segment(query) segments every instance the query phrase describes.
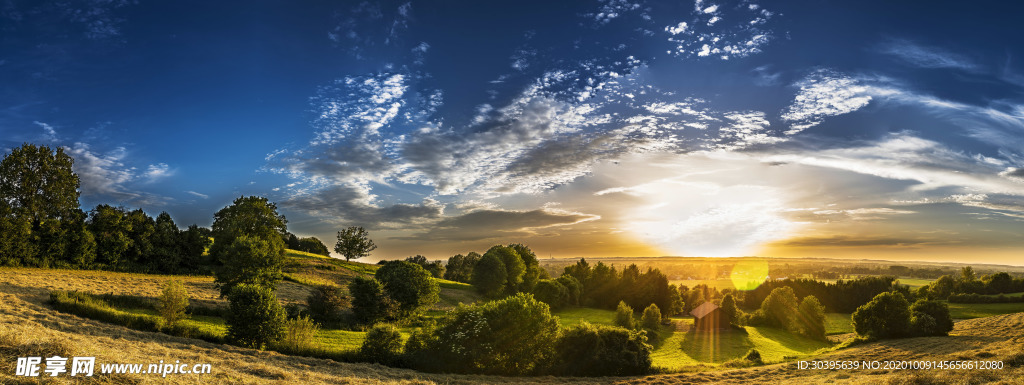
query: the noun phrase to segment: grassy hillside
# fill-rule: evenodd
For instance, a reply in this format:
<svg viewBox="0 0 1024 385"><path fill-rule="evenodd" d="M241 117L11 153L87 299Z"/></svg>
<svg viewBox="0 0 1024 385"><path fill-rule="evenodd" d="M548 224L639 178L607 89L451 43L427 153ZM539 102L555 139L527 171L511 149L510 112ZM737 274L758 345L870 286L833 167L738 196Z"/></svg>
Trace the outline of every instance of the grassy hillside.
<svg viewBox="0 0 1024 385"><path fill-rule="evenodd" d="M910 384L947 383L1024 383L1024 313L987 317L958 322L951 337L928 337L876 342L834 351L817 351L818 345L771 328L747 328L747 333L711 336L684 333L689 322L682 318L657 346L654 357L657 366L667 369L683 369L683 373L621 378L568 378L534 377L516 378L429 374L374 365L343 363L322 359L288 356L154 333L138 331L53 311L45 302L49 290L64 289L155 296L163 282L172 278L183 278L192 293L203 301L220 302L211 277L177 277L107 272L0 268L0 357L12 357L59 354L63 356L95 356L101 363L149 363L157 360L210 363L214 373L208 376L175 376L115 375L95 378L95 383L142 384L243 383L260 384L285 382L375 384L496 384L500 383L567 384L627 383L632 384L752 383L816 384L833 383ZM749 347L756 347L769 362L799 358L866 360L909 359L948 360L1003 360L1007 368L999 371L800 371L792 362L742 369L725 369L719 364ZM612 312L592 309L574 309L557 313L565 326L584 318L596 323L610 322ZM360 332L324 331L317 337L336 346L356 346L363 340ZM282 297L295 297L306 286L286 281L282 285ZM26 383L14 377L11 365L0 370L0 383ZM196 317L194 321L218 327L216 318ZM711 365L691 366L700 359L711 360ZM59 377L50 383L70 383L67 377Z"/></svg>

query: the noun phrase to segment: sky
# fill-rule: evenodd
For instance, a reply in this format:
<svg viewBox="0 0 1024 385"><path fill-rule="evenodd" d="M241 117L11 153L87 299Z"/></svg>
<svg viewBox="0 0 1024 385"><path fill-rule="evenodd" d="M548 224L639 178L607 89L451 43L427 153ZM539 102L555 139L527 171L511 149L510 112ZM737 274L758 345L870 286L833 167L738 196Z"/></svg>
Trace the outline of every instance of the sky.
<svg viewBox="0 0 1024 385"><path fill-rule="evenodd" d="M363 225L379 247L367 261L423 255L435 260L512 242L527 244L542 257L754 256L842 258L1024 264L1024 35L1017 26L1024 4L1005 1L950 2L694 1L519 1L277 2L77 0L47 1L0 1L0 151L6 153L26 142L64 148L74 157L84 210L105 203L171 214L180 226L212 224L213 214L239 196L260 195L275 202L295 235L318 237L331 247L340 228Z"/></svg>

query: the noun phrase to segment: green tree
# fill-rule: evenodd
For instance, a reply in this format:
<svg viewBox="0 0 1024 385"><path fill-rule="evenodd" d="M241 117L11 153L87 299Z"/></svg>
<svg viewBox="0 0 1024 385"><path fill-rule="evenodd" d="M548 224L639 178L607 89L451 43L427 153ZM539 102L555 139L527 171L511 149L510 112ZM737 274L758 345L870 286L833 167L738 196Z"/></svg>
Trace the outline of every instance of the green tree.
<svg viewBox="0 0 1024 385"><path fill-rule="evenodd" d="M228 340L245 347L260 349L277 340L283 336L286 319L286 312L280 305L273 291L265 287L243 283L234 286L228 296L229 304L229 311L226 318Z"/></svg>
<svg viewBox="0 0 1024 385"><path fill-rule="evenodd" d="M930 285L930 290L933 297L939 299L947 299L953 292L956 285L956 280L952 276L944 275L937 279L934 283Z"/></svg>
<svg viewBox="0 0 1024 385"><path fill-rule="evenodd" d="M378 248L368 237L368 232L362 227L356 227L352 226L338 232L337 235L338 240L334 248L335 251L345 257L346 260L357 259L364 257L369 256L370 252Z"/></svg>
<svg viewBox="0 0 1024 385"><path fill-rule="evenodd" d="M798 305L797 298L792 288L788 286L784 286L772 290L762 303L760 310L763 314L768 325L792 331L799 331L794 321L794 316L797 311Z"/></svg>
<svg viewBox="0 0 1024 385"><path fill-rule="evenodd" d="M416 337L416 344L408 343L405 350L413 357L428 357L429 361L416 363L416 366L428 370L451 372L514 375L534 373L553 357L555 341L560 329L557 317L552 316L547 305L534 299L530 294L521 293L504 299L471 306L461 305L445 315L434 329L429 331L430 335Z"/></svg>
<svg viewBox="0 0 1024 385"><path fill-rule="evenodd" d="M225 251L233 245L236 238L243 236L259 238L267 243L272 251L282 255L286 246L281 236L287 232L286 224L288 220L282 215L278 214L276 204L263 197L254 196L235 198L232 204L215 213L211 231L214 242L209 252L218 262L224 259Z"/></svg>
<svg viewBox="0 0 1024 385"><path fill-rule="evenodd" d="M911 314L909 304L901 294L893 292L883 292L874 297L870 302L857 308L852 317L855 330L857 334L873 339L897 338L905 335L909 326Z"/></svg>
<svg viewBox="0 0 1024 385"><path fill-rule="evenodd" d="M349 292L352 297L352 310L357 321L364 324L371 324L381 320L387 319L392 317L397 305L385 294L383 285L377 280L372 278L357 277L349 283Z"/></svg>
<svg viewBox="0 0 1024 385"><path fill-rule="evenodd" d="M166 282L158 299L158 303L157 310L163 320L166 327L170 327L175 325L180 321L188 318L187 309L189 305L189 295L184 283L180 280L171 280Z"/></svg>
<svg viewBox="0 0 1024 385"><path fill-rule="evenodd" d="M475 266L472 275L472 284L476 289L480 293L487 297L495 298L501 295L506 284L507 276L505 266L499 257L493 254L485 254Z"/></svg>
<svg viewBox="0 0 1024 385"><path fill-rule="evenodd" d="M809 294L801 301L795 318L801 333L811 338L821 340L826 340L825 329L825 315L824 308L815 296Z"/></svg>
<svg viewBox="0 0 1024 385"><path fill-rule="evenodd" d="M232 204L218 211L214 216L212 234L215 240L209 252L223 265L215 271L216 281L223 295L229 293L234 285L241 283L255 284L273 290L282 277L281 270L284 260L285 244L281 236L286 233L286 219L277 213L276 205L261 196L238 197Z"/></svg>
<svg viewBox="0 0 1024 385"><path fill-rule="evenodd" d="M458 282L469 283L471 282L472 273L474 268L481 257L481 255L475 252L471 252L466 255L458 254L450 258L445 265L444 279Z"/></svg>
<svg viewBox="0 0 1024 385"><path fill-rule="evenodd" d="M620 301L617 307L614 320L614 324L617 326L629 329L635 329L634 313L633 309L623 301Z"/></svg>
<svg viewBox="0 0 1024 385"><path fill-rule="evenodd" d="M557 310L563 308L569 303L570 296L568 289L558 281L554 280L542 280L536 284L533 290L533 294L536 299L549 305L552 309Z"/></svg>
<svg viewBox="0 0 1024 385"><path fill-rule="evenodd" d="M517 288L517 292L531 292L536 284L541 280L549 278L545 270L539 266L539 261L534 252L528 247L522 244L509 244L508 247L515 251L520 257L524 264L525 268L522 279Z"/></svg>
<svg viewBox="0 0 1024 385"><path fill-rule="evenodd" d="M651 304L643 311L640 323L643 328L657 331L660 327L660 323L662 318L662 315L660 310L656 304Z"/></svg>
<svg viewBox="0 0 1024 385"><path fill-rule="evenodd" d="M740 315L740 311L737 306L734 296L731 294L726 294L723 298L720 306L722 310L722 313L728 316L732 323L739 324L740 319L737 317Z"/></svg>
<svg viewBox="0 0 1024 385"><path fill-rule="evenodd" d="M221 259L222 266L217 270L215 276L217 285L220 289L223 297L229 294L235 285L244 284L259 286L272 291L276 289L276 285L283 279L282 268L284 259L280 243L274 243L278 238L269 239L243 235L234 238L230 247L222 250Z"/></svg>
<svg viewBox="0 0 1024 385"><path fill-rule="evenodd" d="M383 285L386 295L397 303L398 312L401 317L406 317L434 304L439 300L438 295L440 291L439 286L430 273L417 264L404 261L394 261L385 264L376 271L375 278Z"/></svg>
<svg viewBox="0 0 1024 385"><path fill-rule="evenodd" d="M182 239L181 232L171 217L167 212L163 212L156 217L154 232L151 240L152 248L152 255L150 259L152 264L151 271L163 273L172 273L181 271L182 267L183 257Z"/></svg>
<svg viewBox="0 0 1024 385"><path fill-rule="evenodd" d="M179 233L180 237L179 241L181 256L180 264L184 271L193 272L197 271L206 261L204 255L207 249L212 243L210 236L210 230L193 224L184 231Z"/></svg>
<svg viewBox="0 0 1024 385"><path fill-rule="evenodd" d="M489 255L494 256L500 259L504 267L505 273L505 278L504 289L505 294L513 294L518 292L519 285L523 282L523 276L526 271L526 266L519 254L513 248L500 245L495 245L488 250L484 255L485 258Z"/></svg>
<svg viewBox="0 0 1024 385"><path fill-rule="evenodd" d="M583 289L582 284L570 275L563 275L556 279L556 281L566 288L568 296L569 296L567 304L573 306L579 306Z"/></svg>
<svg viewBox="0 0 1024 385"><path fill-rule="evenodd" d="M305 238L298 239L297 244L297 250L311 253L320 255L329 256L330 254L327 246L323 243L316 237L307 237Z"/></svg>
<svg viewBox="0 0 1024 385"><path fill-rule="evenodd" d="M918 300L910 307L911 317L911 321L910 334L920 336L945 336L953 329L954 324L947 305L945 303L937 301Z"/></svg>
<svg viewBox="0 0 1024 385"><path fill-rule="evenodd" d="M6 206L0 212L27 219L31 224L46 219L55 219L60 220L72 214L79 206L78 202L80 181L72 169L74 160L65 153L63 148L52 149L46 146L38 146L27 143L14 149L0 161L0 206Z"/></svg>
<svg viewBox="0 0 1024 385"><path fill-rule="evenodd" d="M138 271L148 271L155 265L155 261L151 261L153 250L152 240L155 233L155 221L141 209L137 209L127 213L125 220L129 222L131 229L127 235L131 240L129 249L125 252L125 259L132 265L132 269Z"/></svg>
<svg viewBox="0 0 1024 385"><path fill-rule="evenodd" d="M89 231L94 235L97 246L97 263L105 267L116 270L127 270L131 265L131 261L127 258L126 254L131 247L132 241L130 235L132 230L131 222L127 220L127 213L121 208L116 208L102 203L90 212Z"/></svg>
<svg viewBox="0 0 1024 385"><path fill-rule="evenodd" d="M585 322L565 330L555 344L555 356L551 370L553 374L572 376L623 376L647 374L651 368L652 361L650 357L653 347L647 343L645 331L635 331L623 328L595 326Z"/></svg>

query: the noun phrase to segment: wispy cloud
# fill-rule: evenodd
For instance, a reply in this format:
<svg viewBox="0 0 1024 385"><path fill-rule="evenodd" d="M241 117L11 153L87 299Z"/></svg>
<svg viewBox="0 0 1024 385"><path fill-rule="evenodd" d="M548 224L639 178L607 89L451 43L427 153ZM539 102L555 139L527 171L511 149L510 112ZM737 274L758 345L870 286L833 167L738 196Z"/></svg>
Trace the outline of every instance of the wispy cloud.
<svg viewBox="0 0 1024 385"><path fill-rule="evenodd" d="M43 140L51 142L56 141L58 138L56 130L50 125L46 123L38 121L34 121L33 123L40 127L44 131Z"/></svg>
<svg viewBox="0 0 1024 385"><path fill-rule="evenodd" d="M909 40L901 39L891 39L879 45L878 50L883 53L894 56L903 61L914 66L924 68L946 68L957 69L967 71L976 71L979 67L974 61L963 55L955 53L936 47L927 46L915 43Z"/></svg>
<svg viewBox="0 0 1024 385"><path fill-rule="evenodd" d="M185 191L185 193L189 194L196 197L203 199L208 199L209 197L209 195L200 193L198 192L192 191L188 190L190 191Z"/></svg>

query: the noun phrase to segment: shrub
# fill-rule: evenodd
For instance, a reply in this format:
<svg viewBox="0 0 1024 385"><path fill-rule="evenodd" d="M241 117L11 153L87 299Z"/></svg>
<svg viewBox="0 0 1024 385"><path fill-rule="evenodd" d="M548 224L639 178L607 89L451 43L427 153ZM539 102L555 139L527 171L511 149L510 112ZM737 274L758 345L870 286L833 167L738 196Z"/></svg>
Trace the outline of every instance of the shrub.
<svg viewBox="0 0 1024 385"><path fill-rule="evenodd" d="M548 370L553 374L576 376L613 376L646 374L650 371L651 363L650 355L653 348L647 342L646 332L614 327L599 327L585 322L566 330L555 344L555 355L553 366Z"/></svg>
<svg viewBox="0 0 1024 385"><path fill-rule="evenodd" d="M857 334L871 339L892 338L900 337L906 334L910 323L910 305L901 294L892 292L885 292L879 294L868 303L859 307L852 315L855 330Z"/></svg>
<svg viewBox="0 0 1024 385"><path fill-rule="evenodd" d="M553 354L553 345L559 331L558 319L552 316L547 305L534 299L531 295L521 293L504 299L471 306L461 305L444 316L433 330L415 335L416 341L407 344L407 354L414 359L414 367L421 370L450 372L519 375L537 372L540 365L550 361Z"/></svg>
<svg viewBox="0 0 1024 385"><path fill-rule="evenodd" d="M750 349L743 358L743 359L752 363L756 365L761 365L764 363L761 354L755 349Z"/></svg>
<svg viewBox="0 0 1024 385"><path fill-rule="evenodd" d="M300 316L295 318L289 319L284 323L284 332L280 340L275 344L275 348L281 352L293 354L301 354L316 349L317 345L315 335L319 330L319 326L311 318L304 316Z"/></svg>
<svg viewBox="0 0 1024 385"><path fill-rule="evenodd" d="M946 336L953 328L953 322L948 307L945 303L935 301L919 300L911 306L910 311L912 315L910 324L911 328L908 334L919 336Z"/></svg>
<svg viewBox="0 0 1024 385"><path fill-rule="evenodd" d="M189 305L189 295L182 281L178 280L171 280L166 283L161 294L158 298L159 302L156 309L163 319L166 326L173 326L181 320L186 319L188 316L186 312Z"/></svg>
<svg viewBox="0 0 1024 385"><path fill-rule="evenodd" d="M395 305L384 293L384 289L380 282L372 278L356 277L349 285L349 291L352 296L352 309L358 323L371 324L381 320L391 318Z"/></svg>
<svg viewBox="0 0 1024 385"><path fill-rule="evenodd" d="M347 306L349 302L348 298L340 287L329 285L318 286L307 299L307 304L309 312L313 319L322 324L335 323L341 319L341 311Z"/></svg>
<svg viewBox="0 0 1024 385"><path fill-rule="evenodd" d="M644 310L641 320L641 324L643 328L647 329L658 330L660 326L661 318L661 313L659 309L656 304L652 304Z"/></svg>
<svg viewBox="0 0 1024 385"><path fill-rule="evenodd" d="M226 320L228 331L227 336L228 340L241 346L258 349L262 349L268 344L281 338L284 332L284 326L286 319L286 312L280 305L274 292L265 287L247 284L238 284L229 294L230 309Z"/></svg>
<svg viewBox="0 0 1024 385"><path fill-rule="evenodd" d="M359 350L359 355L361 359L371 362L383 364L392 364L401 352L402 346L402 337L400 332L395 326L388 324L378 324L371 329L366 335L365 339Z"/></svg>
<svg viewBox="0 0 1024 385"><path fill-rule="evenodd" d="M617 308L614 320L614 324L617 326L629 329L635 328L635 322L633 318L633 309L629 306L623 301L620 301Z"/></svg>
<svg viewBox="0 0 1024 385"><path fill-rule="evenodd" d="M396 303L399 316L407 317L438 302L440 289L437 282L430 273L421 266L415 263L404 261L394 261L386 264L376 271L375 277L381 284L387 296Z"/></svg>

